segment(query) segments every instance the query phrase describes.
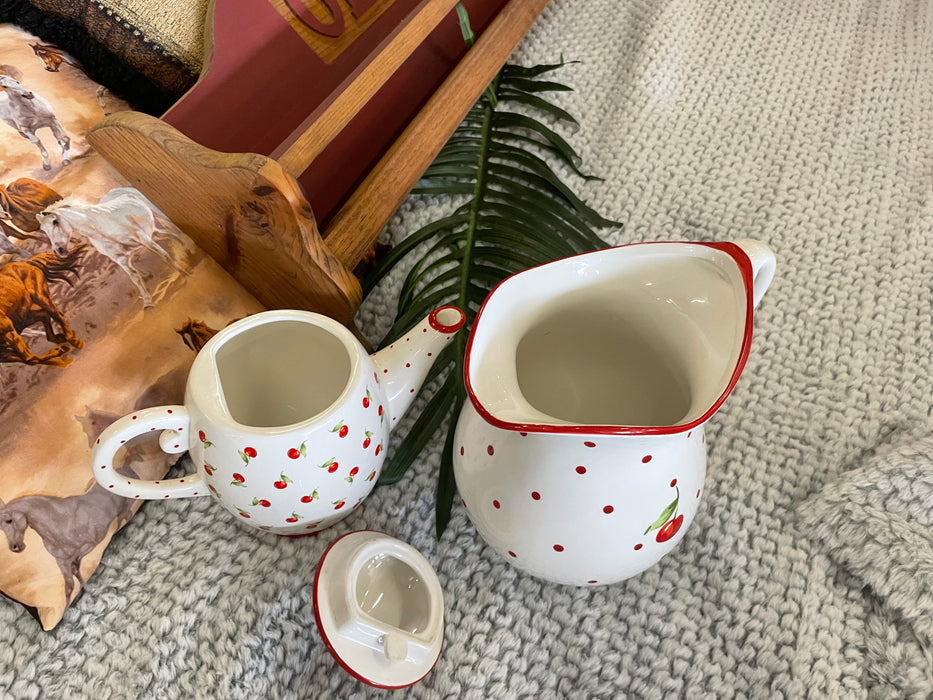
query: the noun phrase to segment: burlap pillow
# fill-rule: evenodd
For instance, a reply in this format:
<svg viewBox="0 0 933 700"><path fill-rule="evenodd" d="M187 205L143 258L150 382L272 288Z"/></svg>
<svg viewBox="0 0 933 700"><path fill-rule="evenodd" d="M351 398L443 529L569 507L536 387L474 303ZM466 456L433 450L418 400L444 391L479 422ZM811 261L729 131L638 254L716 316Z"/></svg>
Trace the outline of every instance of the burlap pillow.
<svg viewBox="0 0 933 700"><path fill-rule="evenodd" d="M100 430L117 417L143 406L182 402L186 374L195 353L187 343L205 332L260 309L260 305L89 148L85 132L107 112L126 107L66 61L50 72L33 48L36 38L11 25L0 25L0 87L0 201L4 206L0 244L0 530L0 592L34 610L47 630L55 625L98 564L112 535L130 519L141 503L116 496L96 485L89 461L90 447ZM134 451L122 469L150 480L164 474L172 460L152 442Z"/></svg>

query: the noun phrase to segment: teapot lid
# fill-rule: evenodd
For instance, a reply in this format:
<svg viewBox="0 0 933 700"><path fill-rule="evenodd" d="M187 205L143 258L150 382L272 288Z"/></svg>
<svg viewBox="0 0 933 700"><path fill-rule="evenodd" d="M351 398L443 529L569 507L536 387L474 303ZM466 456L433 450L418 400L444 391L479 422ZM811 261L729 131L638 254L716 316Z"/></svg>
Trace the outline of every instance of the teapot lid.
<svg viewBox="0 0 933 700"><path fill-rule="evenodd" d="M313 601L316 620L322 639L330 652L344 669L360 681L384 689L398 689L412 685L423 679L432 669L439 657L444 634L442 589L436 574L425 557L408 544L382 533L364 530L348 533L335 540L324 553L318 564L313 585Z"/></svg>

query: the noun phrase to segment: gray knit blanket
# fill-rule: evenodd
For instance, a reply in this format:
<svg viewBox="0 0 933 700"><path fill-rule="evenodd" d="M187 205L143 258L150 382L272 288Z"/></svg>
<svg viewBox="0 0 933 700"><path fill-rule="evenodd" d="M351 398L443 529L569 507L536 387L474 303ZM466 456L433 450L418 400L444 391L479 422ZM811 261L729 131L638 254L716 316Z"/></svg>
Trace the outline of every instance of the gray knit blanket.
<svg viewBox="0 0 933 700"><path fill-rule="evenodd" d="M525 65L574 58L561 76L576 88L560 100L582 123L569 137L601 182L570 181L599 212L627 224L613 241L758 239L774 247L779 261L777 276L756 314L752 355L732 397L708 425L708 477L698 515L679 547L653 568L623 583L589 590L555 586L520 573L483 544L458 503L444 539L434 541L433 506L441 443L431 446L401 483L377 489L354 515L317 537L294 540L247 532L207 499L150 503L114 540L84 592L55 631L46 633L16 605L0 605L0 696L21 699L364 698L390 695L363 685L344 672L325 649L313 620L312 583L316 563L331 540L350 530L372 528L403 539L424 553L438 572L445 595L446 637L439 663L427 678L395 698L917 698L933 696L933 439L933 264L933 4L916 0L553 0L512 59ZM399 276L385 282L360 310L359 325L374 340L389 326ZM399 241L444 205L411 198L386 230L386 240Z"/></svg>

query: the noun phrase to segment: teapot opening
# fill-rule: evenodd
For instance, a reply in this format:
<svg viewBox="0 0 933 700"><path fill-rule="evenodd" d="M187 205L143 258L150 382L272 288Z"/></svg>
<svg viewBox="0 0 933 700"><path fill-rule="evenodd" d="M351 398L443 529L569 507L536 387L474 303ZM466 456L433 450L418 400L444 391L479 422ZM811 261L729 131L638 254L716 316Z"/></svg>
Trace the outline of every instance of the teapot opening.
<svg viewBox="0 0 933 700"><path fill-rule="evenodd" d="M231 418L240 424L251 427L280 427L305 421L330 407L341 395L351 376L351 357L343 341L326 329L306 322L291 320L278 320L251 327L232 337L216 350L215 361L221 393Z"/></svg>
<svg viewBox="0 0 933 700"><path fill-rule="evenodd" d="M363 612L385 624L411 634L417 634L424 631L430 623L430 594L427 586L418 573L405 562L390 554L377 554L365 563L358 574L355 587L357 603Z"/></svg>

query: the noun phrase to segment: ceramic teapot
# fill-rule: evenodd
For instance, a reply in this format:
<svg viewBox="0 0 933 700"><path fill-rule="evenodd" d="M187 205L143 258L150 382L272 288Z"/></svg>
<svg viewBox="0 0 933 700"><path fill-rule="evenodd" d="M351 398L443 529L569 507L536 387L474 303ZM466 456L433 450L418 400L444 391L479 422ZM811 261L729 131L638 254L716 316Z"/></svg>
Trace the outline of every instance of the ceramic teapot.
<svg viewBox="0 0 933 700"><path fill-rule="evenodd" d="M612 583L633 576L654 564L677 545L696 514L703 491L706 463L704 426L730 394L740 376L751 347L753 311L773 278L776 258L764 244L747 240L734 243L644 243L587 253L533 268L508 278L487 297L476 318L467 347L465 380L468 396L456 427L453 465L457 486L472 522L486 542L516 567L552 582L584 586Z"/></svg>
<svg viewBox="0 0 933 700"><path fill-rule="evenodd" d="M99 484L127 498L162 499L214 495L229 512L246 524L284 535L310 534L333 524L351 512L372 490L383 463L390 430L407 409L437 355L464 323L464 313L453 306L438 308L400 340L370 357L355 336L341 324L321 314L294 310L268 311L249 316L223 329L207 342L195 359L188 376L184 405L148 408L123 417L102 432L93 450L92 467ZM158 430L160 447L169 454L189 451L197 472L170 480L148 481L121 476L112 466L117 451L134 436Z"/></svg>

